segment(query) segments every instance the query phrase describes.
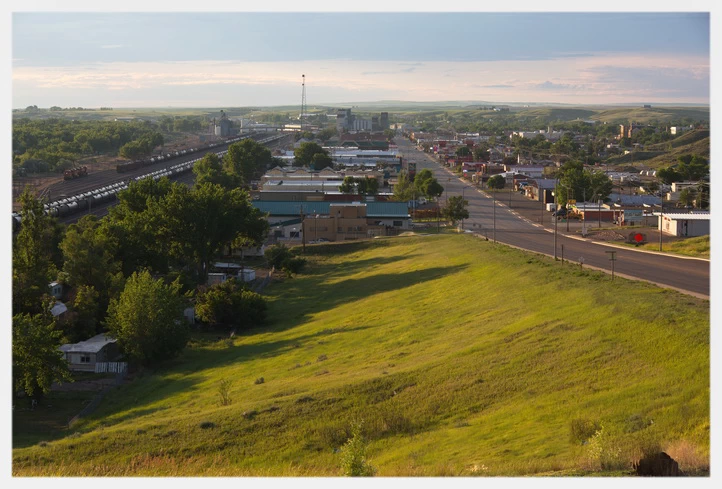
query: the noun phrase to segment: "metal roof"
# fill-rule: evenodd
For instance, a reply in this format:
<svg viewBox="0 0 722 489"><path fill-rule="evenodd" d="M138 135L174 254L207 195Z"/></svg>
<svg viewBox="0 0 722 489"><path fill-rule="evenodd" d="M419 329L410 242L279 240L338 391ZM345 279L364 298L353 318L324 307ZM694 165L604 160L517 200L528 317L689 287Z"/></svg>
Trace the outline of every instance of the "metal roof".
<svg viewBox="0 0 722 489"><path fill-rule="evenodd" d="M663 218L668 218L674 220L711 220L711 214L707 213L668 213L670 214L665 213ZM657 215L659 213L654 213Z"/></svg>
<svg viewBox="0 0 722 489"><path fill-rule="evenodd" d="M330 204L343 205L343 203L326 201L322 202L301 202L279 201L254 201L252 204L262 212L267 212L272 216L299 216L302 210L305 215L313 214L326 215L330 215ZM409 217L407 202L365 202L367 214L367 218L390 217L396 217L405 218ZM349 203L349 205L359 205L359 203Z"/></svg>
<svg viewBox="0 0 722 489"><path fill-rule="evenodd" d="M96 353L108 344L118 341L105 334L101 333L87 340L74 344L65 344L59 347L60 351L67 352Z"/></svg>

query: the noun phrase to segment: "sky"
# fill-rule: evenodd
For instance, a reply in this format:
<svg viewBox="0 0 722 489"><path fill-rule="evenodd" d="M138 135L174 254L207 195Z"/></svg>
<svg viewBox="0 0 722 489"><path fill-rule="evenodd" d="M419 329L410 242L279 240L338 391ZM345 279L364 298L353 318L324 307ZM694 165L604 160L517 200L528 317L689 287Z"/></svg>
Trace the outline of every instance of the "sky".
<svg viewBox="0 0 722 489"><path fill-rule="evenodd" d="M12 108L38 107L208 107L300 105L302 73L306 78L307 106L380 101L482 101L498 103L556 103L581 104L652 103L708 104L710 100L710 16L708 12L506 12L136 12L12 12Z"/></svg>

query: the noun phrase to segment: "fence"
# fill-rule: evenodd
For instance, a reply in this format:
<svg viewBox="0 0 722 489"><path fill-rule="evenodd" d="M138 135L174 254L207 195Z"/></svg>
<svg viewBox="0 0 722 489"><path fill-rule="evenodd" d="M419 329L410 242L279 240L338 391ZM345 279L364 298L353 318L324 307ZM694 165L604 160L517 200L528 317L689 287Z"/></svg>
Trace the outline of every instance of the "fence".
<svg viewBox="0 0 722 489"><path fill-rule="evenodd" d="M273 273L276 267L272 267L271 270L268 271L267 275L264 279L259 285L255 287L254 292L261 294L266 285L270 282Z"/></svg>
<svg viewBox="0 0 722 489"><path fill-rule="evenodd" d="M88 415L94 411L98 407L104 396L107 393L113 388L121 384L125 378L127 371L127 362L104 362L96 365L96 370L98 365L115 365L115 368L123 369L116 372L114 384L107 387L96 395L89 404L82 409L78 414L69 420L68 427L71 428L79 419Z"/></svg>
<svg viewBox="0 0 722 489"><path fill-rule="evenodd" d="M123 373L127 372L127 362L100 362L95 364L95 373Z"/></svg>

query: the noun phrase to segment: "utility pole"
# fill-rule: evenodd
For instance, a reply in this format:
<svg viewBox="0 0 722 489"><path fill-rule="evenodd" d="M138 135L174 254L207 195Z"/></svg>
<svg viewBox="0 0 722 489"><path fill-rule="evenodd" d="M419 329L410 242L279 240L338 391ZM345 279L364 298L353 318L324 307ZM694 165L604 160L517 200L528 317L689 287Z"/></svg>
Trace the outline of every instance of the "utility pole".
<svg viewBox="0 0 722 489"><path fill-rule="evenodd" d="M659 229L659 251L662 252L662 237L663 217L663 201L660 205Z"/></svg>
<svg viewBox="0 0 722 489"><path fill-rule="evenodd" d="M305 224L305 217L303 211L303 207L301 206L300 214L301 220L301 227L302 247L304 254L305 252L305 228L304 230Z"/></svg>
<svg viewBox="0 0 722 489"><path fill-rule="evenodd" d="M493 242L496 243L495 232L496 228L495 215L495 207L496 209L495 200L495 193L493 193Z"/></svg>
<svg viewBox="0 0 722 489"><path fill-rule="evenodd" d="M554 200L554 204L555 212L553 213L554 221L554 256L555 262L557 259L557 232L558 214L558 207L557 203L558 193L558 179L555 182Z"/></svg>

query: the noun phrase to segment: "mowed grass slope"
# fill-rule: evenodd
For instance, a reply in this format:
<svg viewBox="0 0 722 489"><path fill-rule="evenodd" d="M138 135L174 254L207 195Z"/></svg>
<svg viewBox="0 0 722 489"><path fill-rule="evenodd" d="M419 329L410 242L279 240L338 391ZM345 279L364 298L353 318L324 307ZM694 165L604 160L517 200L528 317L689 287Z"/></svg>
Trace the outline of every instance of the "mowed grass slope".
<svg viewBox="0 0 722 489"><path fill-rule="evenodd" d="M340 475L341 448L355 422L361 422L368 445L368 457L380 475L493 475L576 474L599 467L586 445L570 438L572 420L580 419L602 427L604 446L625 460L608 468L624 469L633 452L652 440L671 450L683 446L688 456L709 464L709 303L643 283L610 278L605 274L554 264L551 260L462 235L400 238L308 247L309 273L269 286L271 326L231 340L217 340L215 335L198 336L182 356L158 371L147 373L109 395L93 416L77 424L66 438L13 451L14 475ZM231 406L220 406L218 384L231 379Z"/></svg>

